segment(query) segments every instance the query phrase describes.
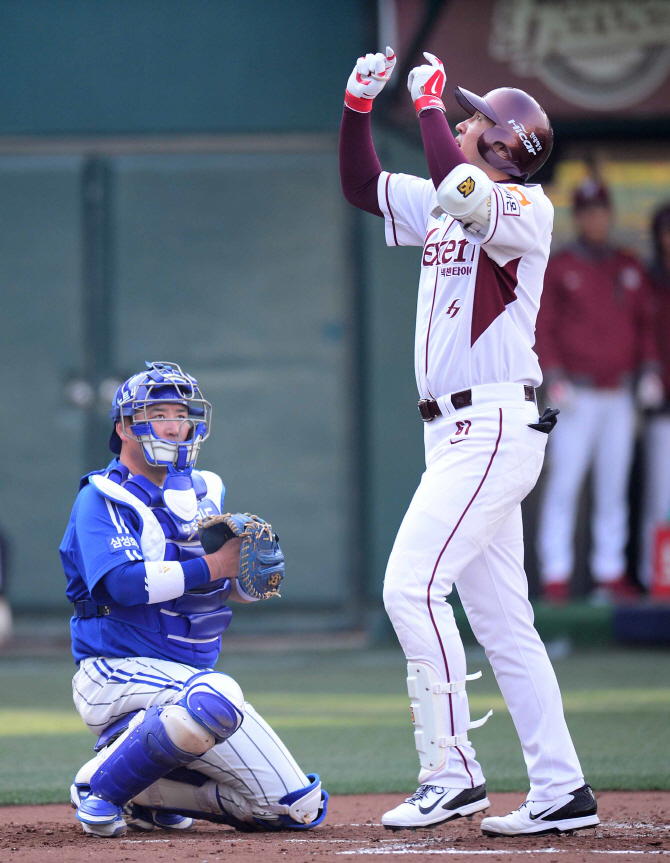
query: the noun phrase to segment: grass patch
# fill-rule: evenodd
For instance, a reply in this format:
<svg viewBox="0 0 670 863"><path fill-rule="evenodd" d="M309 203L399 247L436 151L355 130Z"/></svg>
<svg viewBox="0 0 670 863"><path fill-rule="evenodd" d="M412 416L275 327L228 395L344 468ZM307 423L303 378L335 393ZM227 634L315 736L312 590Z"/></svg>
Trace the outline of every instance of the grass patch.
<svg viewBox="0 0 670 863"><path fill-rule="evenodd" d="M305 771L318 771L331 793L406 792L416 788L418 768L405 689L404 659L398 651L371 651L362 653L346 652L330 655L279 655L272 657L273 669L267 657L228 656L220 667L239 680L248 699L276 729ZM659 651L617 651L570 656L554 663L562 686L568 722L588 780L598 789L670 789L670 669L666 654ZM74 772L91 756L94 740L72 707L70 681L74 668L71 663L55 659L46 661L0 661L0 804L66 802ZM475 718L492 707L495 715L486 726L471 733L491 791L526 790L527 778L518 738L486 661L476 655L469 660L470 669L485 668L484 679L470 685L470 705Z"/></svg>

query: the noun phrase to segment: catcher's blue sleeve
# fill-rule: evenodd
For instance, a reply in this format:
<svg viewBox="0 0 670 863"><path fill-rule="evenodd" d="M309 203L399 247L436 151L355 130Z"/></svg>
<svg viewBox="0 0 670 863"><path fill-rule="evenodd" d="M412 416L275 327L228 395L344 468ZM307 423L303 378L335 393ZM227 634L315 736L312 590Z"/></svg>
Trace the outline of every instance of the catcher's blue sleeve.
<svg viewBox="0 0 670 863"><path fill-rule="evenodd" d="M87 592L96 603L105 604L111 601L126 605L135 605L150 602L149 582L140 544L140 535L134 512L103 497L91 486L87 484L79 494L60 550L68 580L68 599L72 602L83 598ZM208 582L210 577L209 568L204 560L198 558L181 564L184 576L184 592Z"/></svg>
<svg viewBox="0 0 670 863"><path fill-rule="evenodd" d="M149 592L147 588L146 568L144 563L139 561L129 562L116 567L105 575L96 585L91 592L92 599L99 604L106 604L111 601L123 605L132 605L145 604L149 602ZM184 577L184 592L200 586L210 581L210 571L206 561L201 557L182 562L181 566Z"/></svg>

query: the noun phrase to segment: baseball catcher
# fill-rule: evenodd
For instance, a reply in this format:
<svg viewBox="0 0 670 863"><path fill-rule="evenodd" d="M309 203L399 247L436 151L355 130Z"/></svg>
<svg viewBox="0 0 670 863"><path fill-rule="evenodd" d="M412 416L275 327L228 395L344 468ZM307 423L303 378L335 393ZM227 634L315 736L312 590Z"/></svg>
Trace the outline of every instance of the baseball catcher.
<svg viewBox="0 0 670 863"><path fill-rule="evenodd" d="M239 830L305 830L319 825L325 817L328 796L316 774L304 774L275 732L245 699L235 679L214 670L232 613L228 601L252 602L278 596L284 572L284 557L272 526L256 515L223 513L225 489L218 474L195 468L198 452L211 431L211 405L204 399L196 380L172 363L154 362L120 386L112 402L110 450L116 455L107 467L84 476L60 550L74 612L71 621L72 649L78 668L73 681L74 703L87 727L97 736L96 755L78 771L71 788L71 800L85 833L101 837L119 837L128 830L186 830L196 818L231 825Z"/></svg>
<svg viewBox="0 0 670 863"><path fill-rule="evenodd" d="M557 411L538 416L536 389L543 379L533 347L535 326L551 239L553 207L540 186L527 182L551 153L553 134L547 114L528 93L503 86L481 97L458 86L453 95L467 114L452 136L441 100L446 78L442 62L432 54L409 74L408 87L418 117L431 179L382 171L369 131L372 103L393 72L396 57L391 48L359 59L348 81L340 137L341 181L346 199L354 205L384 219L388 246L414 245L423 249L417 309L415 360L420 415L425 424L426 469L399 530L386 570L383 600L407 659L408 683L420 767L418 791L381 818L391 830L427 827L486 810L489 805L483 772L467 733L489 717L471 722L465 685L477 675L467 675L464 649L447 599L455 584L474 633L484 647L520 738L531 784L527 802L509 816L484 818L481 825L485 835L510 835L569 831L598 824L596 801L583 773L566 724L556 677L534 625L524 569L521 503L536 483Z"/></svg>

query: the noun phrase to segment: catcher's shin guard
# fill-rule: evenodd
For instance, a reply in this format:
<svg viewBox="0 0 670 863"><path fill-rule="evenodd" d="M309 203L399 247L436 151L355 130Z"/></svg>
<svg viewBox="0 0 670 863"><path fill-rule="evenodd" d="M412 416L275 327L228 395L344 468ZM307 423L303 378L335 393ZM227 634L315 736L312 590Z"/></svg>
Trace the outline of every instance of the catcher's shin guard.
<svg viewBox="0 0 670 863"><path fill-rule="evenodd" d="M244 700L241 690L237 683L226 675L213 672L204 672L193 676L187 682L182 696L176 704L163 707L152 707L115 747L94 773L90 781L91 796L123 806L154 782L174 769L191 763L215 745L231 736L239 727L243 719Z"/></svg>
<svg viewBox="0 0 670 863"><path fill-rule="evenodd" d="M163 719L161 707L152 707L146 713L142 722L133 728L95 772L90 781L91 795L122 807L138 793L175 767L189 764L210 747L205 746L200 753L185 751L177 746L170 737L167 722ZM80 805L80 810L86 807L86 800Z"/></svg>

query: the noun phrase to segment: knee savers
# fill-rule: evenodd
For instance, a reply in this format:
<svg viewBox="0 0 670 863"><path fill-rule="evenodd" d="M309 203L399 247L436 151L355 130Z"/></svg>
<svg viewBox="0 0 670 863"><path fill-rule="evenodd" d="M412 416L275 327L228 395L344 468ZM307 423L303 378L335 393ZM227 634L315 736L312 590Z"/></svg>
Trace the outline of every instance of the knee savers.
<svg viewBox="0 0 670 863"><path fill-rule="evenodd" d="M420 764L423 770L433 772L441 768L446 760L447 748L467 743L467 730L479 727L485 723L492 714L492 710L482 719L469 723L468 728L464 733L446 736L444 732L448 725L445 709L447 703L443 696L466 690L466 681L481 678L481 672L466 676L464 680L442 683L434 668L427 663L418 661L410 661L407 666L408 670L407 685L410 698L416 748L418 752Z"/></svg>

